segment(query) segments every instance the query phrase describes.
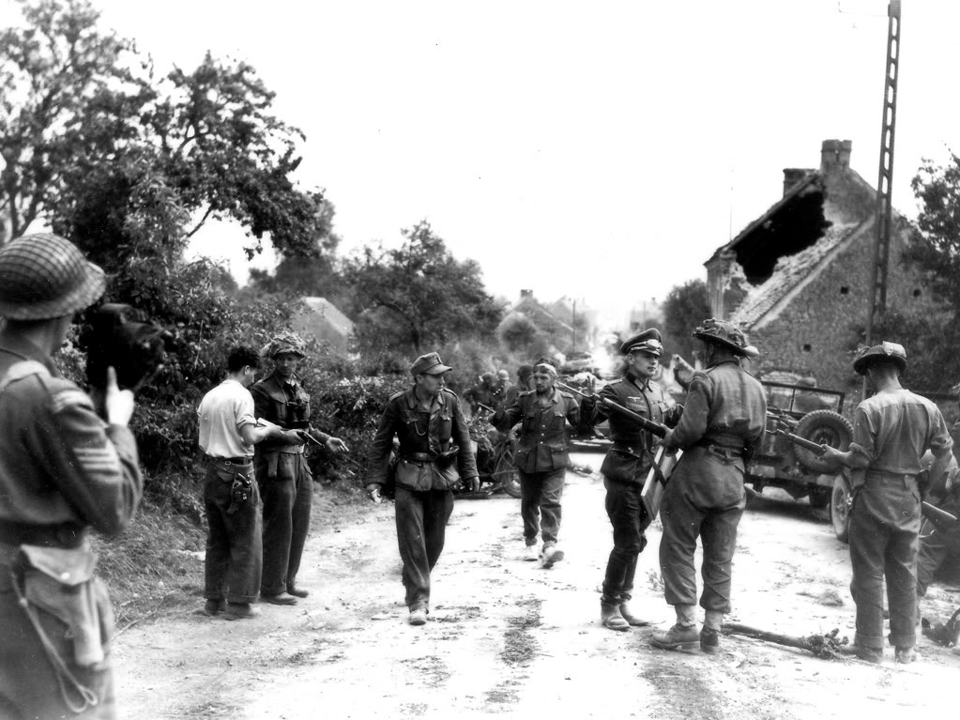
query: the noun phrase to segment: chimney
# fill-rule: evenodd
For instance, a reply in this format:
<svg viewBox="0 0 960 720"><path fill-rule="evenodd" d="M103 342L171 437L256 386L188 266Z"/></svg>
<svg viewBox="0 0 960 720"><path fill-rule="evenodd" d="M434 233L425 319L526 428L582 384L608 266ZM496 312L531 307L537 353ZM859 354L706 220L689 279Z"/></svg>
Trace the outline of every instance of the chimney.
<svg viewBox="0 0 960 720"><path fill-rule="evenodd" d="M849 167L852 148L852 140L843 140L831 139L822 141L821 156L821 171L827 173L835 169Z"/></svg>
<svg viewBox="0 0 960 720"><path fill-rule="evenodd" d="M852 140L844 140L840 142L838 153L838 162L841 167L850 167L850 158L852 150Z"/></svg>
<svg viewBox="0 0 960 720"><path fill-rule="evenodd" d="M800 182L805 178L809 170L797 168L785 168L783 171L784 175L783 184L783 195L785 196Z"/></svg>

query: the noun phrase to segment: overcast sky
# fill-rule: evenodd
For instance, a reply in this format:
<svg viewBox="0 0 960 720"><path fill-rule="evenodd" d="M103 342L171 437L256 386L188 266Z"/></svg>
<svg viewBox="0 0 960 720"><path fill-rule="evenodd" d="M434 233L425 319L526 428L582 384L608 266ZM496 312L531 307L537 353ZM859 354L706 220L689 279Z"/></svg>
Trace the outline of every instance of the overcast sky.
<svg viewBox="0 0 960 720"><path fill-rule="evenodd" d="M396 246L402 229L427 218L457 258L478 260L489 292L512 299L527 287L544 301L567 295L596 308L623 311L689 280L705 277L704 260L781 196L783 167L817 167L822 139L852 139L852 166L873 186L877 181L887 29L885 0L631 2L489 1L485 2L168 0L153 3L95 0L103 26L135 39L165 70L172 62L192 70L206 51L250 62L276 95L275 113L307 134L297 180L305 187L323 187L336 208L335 231L344 239L343 252L377 240ZM917 209L908 184L924 156L943 162L960 144L960 118L954 74L960 63L960 3L937 0L904 0L893 197L895 207L914 218ZM245 276L234 229L208 231L202 248ZM0 20L16 17L13 0L0 0Z"/></svg>

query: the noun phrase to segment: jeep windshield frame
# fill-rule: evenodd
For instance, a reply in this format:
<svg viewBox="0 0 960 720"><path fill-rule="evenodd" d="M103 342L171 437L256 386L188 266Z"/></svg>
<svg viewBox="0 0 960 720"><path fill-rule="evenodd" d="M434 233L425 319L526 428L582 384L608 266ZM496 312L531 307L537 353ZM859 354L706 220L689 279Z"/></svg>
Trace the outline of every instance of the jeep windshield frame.
<svg viewBox="0 0 960 720"><path fill-rule="evenodd" d="M842 415L845 393L838 391L807 386L769 381L761 381L765 391L768 406L776 408L798 418L815 410L829 410Z"/></svg>

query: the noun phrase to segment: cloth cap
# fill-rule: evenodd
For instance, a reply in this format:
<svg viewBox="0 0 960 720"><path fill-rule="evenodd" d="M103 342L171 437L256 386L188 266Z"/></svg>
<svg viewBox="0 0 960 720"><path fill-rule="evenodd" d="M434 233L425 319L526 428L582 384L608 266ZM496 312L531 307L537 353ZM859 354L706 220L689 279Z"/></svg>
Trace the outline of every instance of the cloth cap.
<svg viewBox="0 0 960 720"><path fill-rule="evenodd" d="M889 360L896 364L902 373L906 368L906 352L902 344L884 341L879 345L861 348L855 357L853 365L855 372L860 375L865 375L868 367L874 360L881 359Z"/></svg>
<svg viewBox="0 0 960 720"><path fill-rule="evenodd" d="M622 343L620 347L620 351L624 356L636 351L646 352L660 357L663 351L662 338L661 333L655 328L650 328L639 333Z"/></svg>
<svg viewBox="0 0 960 720"><path fill-rule="evenodd" d="M44 233L24 236L10 242L0 250L0 317L18 320L44 320L73 314L90 306L104 293L106 279L101 267L87 261L82 253L73 243L57 235Z"/></svg>
<svg viewBox="0 0 960 720"><path fill-rule="evenodd" d="M261 356L269 358L274 358L280 354L291 353L301 358L306 357L305 349L306 347L305 341L297 334L291 331L283 331L272 338L261 350Z"/></svg>
<svg viewBox="0 0 960 720"><path fill-rule="evenodd" d="M434 375L445 373L453 368L442 364L438 353L434 352L419 356L412 365L410 371L413 376L424 374Z"/></svg>
<svg viewBox="0 0 960 720"><path fill-rule="evenodd" d="M702 325L696 328L693 334L696 338L721 345L741 356L750 357L755 357L759 355L757 348L748 344L746 335L739 328L727 321L711 318L704 321Z"/></svg>

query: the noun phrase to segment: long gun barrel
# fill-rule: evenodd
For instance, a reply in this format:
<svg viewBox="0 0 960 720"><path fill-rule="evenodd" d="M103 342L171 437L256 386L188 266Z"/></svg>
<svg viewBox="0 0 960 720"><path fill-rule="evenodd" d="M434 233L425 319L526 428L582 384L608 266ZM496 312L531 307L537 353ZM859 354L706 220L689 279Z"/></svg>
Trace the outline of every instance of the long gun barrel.
<svg viewBox="0 0 960 720"><path fill-rule="evenodd" d="M958 518L926 501L923 501L921 507L921 514L935 524L939 525L941 524L945 527L954 527L958 522ZM825 452L823 446L800 436L786 431L780 427L773 431L777 434L787 438L799 446L809 450L819 456L822 456Z"/></svg>
<svg viewBox="0 0 960 720"><path fill-rule="evenodd" d="M668 428L661 424L650 420L612 401L607 398L600 397L594 394L589 394L560 382L555 384L562 389L575 393L585 398L597 399L606 409L638 422L644 430L662 438L667 434Z"/></svg>

